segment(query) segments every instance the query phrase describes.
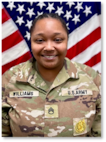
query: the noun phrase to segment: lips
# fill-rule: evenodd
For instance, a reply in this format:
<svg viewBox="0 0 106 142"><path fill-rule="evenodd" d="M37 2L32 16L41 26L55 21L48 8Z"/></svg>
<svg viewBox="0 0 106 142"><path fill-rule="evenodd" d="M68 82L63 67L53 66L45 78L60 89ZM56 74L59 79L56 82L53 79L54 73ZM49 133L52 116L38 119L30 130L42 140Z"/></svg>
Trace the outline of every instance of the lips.
<svg viewBox="0 0 106 142"><path fill-rule="evenodd" d="M51 60L55 58L57 56L55 55L41 55L45 58Z"/></svg>

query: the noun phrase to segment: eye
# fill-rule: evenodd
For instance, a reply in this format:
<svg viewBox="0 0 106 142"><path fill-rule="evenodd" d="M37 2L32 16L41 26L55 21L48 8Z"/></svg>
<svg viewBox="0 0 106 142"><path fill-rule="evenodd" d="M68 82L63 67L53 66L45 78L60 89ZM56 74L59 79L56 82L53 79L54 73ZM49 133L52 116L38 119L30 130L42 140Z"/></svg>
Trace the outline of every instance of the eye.
<svg viewBox="0 0 106 142"><path fill-rule="evenodd" d="M63 39L61 38L57 38L53 40L58 43L62 42Z"/></svg>
<svg viewBox="0 0 106 142"><path fill-rule="evenodd" d="M35 41L39 44L43 42L45 40L41 39L36 39Z"/></svg>

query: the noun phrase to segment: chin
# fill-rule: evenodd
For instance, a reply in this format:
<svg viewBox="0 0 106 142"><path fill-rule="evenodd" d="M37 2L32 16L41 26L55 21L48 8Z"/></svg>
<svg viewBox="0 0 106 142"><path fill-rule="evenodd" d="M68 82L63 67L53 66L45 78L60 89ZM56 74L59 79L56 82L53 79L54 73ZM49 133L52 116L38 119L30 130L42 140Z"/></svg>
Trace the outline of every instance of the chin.
<svg viewBox="0 0 106 142"><path fill-rule="evenodd" d="M48 64L44 65L44 69L45 68L49 70L58 68L58 65L49 65L51 64L47 65Z"/></svg>
<svg viewBox="0 0 106 142"><path fill-rule="evenodd" d="M54 64L50 65L49 63L49 65L45 64L44 67L45 69L52 70L61 68L60 64Z"/></svg>
<svg viewBox="0 0 106 142"><path fill-rule="evenodd" d="M54 66L45 66L44 65L45 69L52 70L58 68Z"/></svg>

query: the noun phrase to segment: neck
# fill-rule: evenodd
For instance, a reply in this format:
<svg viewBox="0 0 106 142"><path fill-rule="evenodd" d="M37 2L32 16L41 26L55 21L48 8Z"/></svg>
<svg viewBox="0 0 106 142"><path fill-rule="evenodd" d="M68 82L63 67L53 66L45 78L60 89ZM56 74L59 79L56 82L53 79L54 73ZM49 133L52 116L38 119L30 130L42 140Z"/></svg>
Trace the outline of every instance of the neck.
<svg viewBox="0 0 106 142"><path fill-rule="evenodd" d="M38 69L40 74L44 80L51 82L53 82L56 77L62 68L63 66L63 64L57 68L52 69L48 69L38 65L37 63L37 67Z"/></svg>

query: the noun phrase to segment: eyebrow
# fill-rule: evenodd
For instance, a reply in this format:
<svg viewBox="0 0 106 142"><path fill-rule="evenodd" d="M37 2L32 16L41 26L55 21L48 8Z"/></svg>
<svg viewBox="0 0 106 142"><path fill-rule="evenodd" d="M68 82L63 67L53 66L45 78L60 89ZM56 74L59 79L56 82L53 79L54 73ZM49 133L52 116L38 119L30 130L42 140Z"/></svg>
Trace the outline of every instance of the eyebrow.
<svg viewBox="0 0 106 142"><path fill-rule="evenodd" d="M35 35L33 36L43 36L45 34L41 33L39 33ZM61 35L63 33L54 33L54 35Z"/></svg>

